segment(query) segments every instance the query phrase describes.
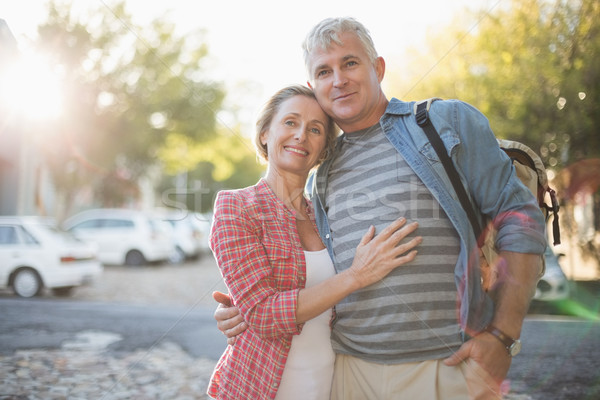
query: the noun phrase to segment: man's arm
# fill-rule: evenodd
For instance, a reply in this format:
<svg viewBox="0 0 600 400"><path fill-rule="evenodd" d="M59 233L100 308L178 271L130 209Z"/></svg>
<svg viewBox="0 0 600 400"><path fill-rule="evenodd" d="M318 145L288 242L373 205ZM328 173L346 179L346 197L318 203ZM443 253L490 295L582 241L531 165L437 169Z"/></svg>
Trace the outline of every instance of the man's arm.
<svg viewBox="0 0 600 400"><path fill-rule="evenodd" d="M231 306L231 299L229 295L216 291L213 294L213 298L219 303L217 309L215 310L214 317L217 322L217 327L227 338L227 342L230 346L234 344L237 336L246 330L248 326L244 320L238 308Z"/></svg>
<svg viewBox="0 0 600 400"><path fill-rule="evenodd" d="M523 321L527 313L532 296L533 297L541 268L541 256L536 254L525 254L510 252L501 252L497 258L498 264L494 267L499 271L498 284L491 295L495 300L496 306L492 324L511 338L520 338ZM483 332L463 344L457 352L445 360L445 365L456 365L469 358L476 362L494 378L500 383L506 378L511 362L511 358L502 342L488 332Z"/></svg>

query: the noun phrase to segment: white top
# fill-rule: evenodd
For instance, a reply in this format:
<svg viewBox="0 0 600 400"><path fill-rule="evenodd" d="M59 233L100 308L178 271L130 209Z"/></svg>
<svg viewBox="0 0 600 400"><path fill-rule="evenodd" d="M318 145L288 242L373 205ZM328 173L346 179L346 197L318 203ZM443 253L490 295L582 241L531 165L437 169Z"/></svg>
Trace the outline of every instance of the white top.
<svg viewBox="0 0 600 400"><path fill-rule="evenodd" d="M305 323L300 334L293 337L289 353L284 370L281 383L277 392L276 400L329 400L335 358L330 339L330 321L332 314L331 309ZM306 269L306 287L311 287L325 280L334 275L335 271L327 250L323 249L319 251L305 251Z"/></svg>

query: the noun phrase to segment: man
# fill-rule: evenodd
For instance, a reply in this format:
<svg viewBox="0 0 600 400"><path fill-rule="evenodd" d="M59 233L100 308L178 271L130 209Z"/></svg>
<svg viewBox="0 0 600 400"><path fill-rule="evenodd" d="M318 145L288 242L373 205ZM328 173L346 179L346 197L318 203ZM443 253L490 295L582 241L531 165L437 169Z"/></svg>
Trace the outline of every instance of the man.
<svg viewBox="0 0 600 400"><path fill-rule="evenodd" d="M336 317L332 327L332 345L337 354L332 399L463 398L501 398L500 384L507 375L512 356L516 355L523 321L540 272L540 258L545 246L544 220L534 198L517 178L508 159L499 148L484 116L472 107L459 101L436 101L431 106L430 117L440 134L472 198L482 213L492 219L497 230L499 282L488 297L481 287L476 239L467 218L436 155L414 117L414 104L386 98L381 87L386 62L378 56L368 31L352 18L325 19L312 29L303 45L310 86L323 110L331 116L344 132L338 141L334 154L320 166L312 185L313 201L320 233L338 272L349 267L362 232L372 223L378 230L400 215L419 221L419 233L424 239L414 266L397 270L378 283L349 296L336 306ZM238 319L218 323L228 336L237 333L241 327L232 328ZM221 309L214 315L221 322L235 313L235 309Z"/></svg>

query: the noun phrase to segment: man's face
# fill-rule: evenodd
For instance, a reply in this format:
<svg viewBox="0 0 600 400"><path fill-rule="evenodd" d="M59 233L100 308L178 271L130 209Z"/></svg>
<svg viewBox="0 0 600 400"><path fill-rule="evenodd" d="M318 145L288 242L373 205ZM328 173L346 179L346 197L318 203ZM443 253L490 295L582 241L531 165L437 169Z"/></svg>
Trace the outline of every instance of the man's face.
<svg viewBox="0 0 600 400"><path fill-rule="evenodd" d="M319 103L326 113L333 117L336 123L346 132L351 132L371 126L377 123L385 110L387 100L381 90L380 84L386 67L382 58L376 59L374 63L370 60L359 39L353 33L343 33L340 37L343 45L332 44L328 49L314 49L309 56L309 86L313 89Z"/></svg>

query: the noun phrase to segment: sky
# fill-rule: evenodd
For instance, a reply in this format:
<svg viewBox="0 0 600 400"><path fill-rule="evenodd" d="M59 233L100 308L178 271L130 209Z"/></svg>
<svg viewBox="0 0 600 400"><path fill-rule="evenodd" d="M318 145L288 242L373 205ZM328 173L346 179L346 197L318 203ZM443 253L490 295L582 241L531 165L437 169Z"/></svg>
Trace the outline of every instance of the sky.
<svg viewBox="0 0 600 400"><path fill-rule="evenodd" d="M127 8L136 23L143 25L160 15L176 22L177 29L183 34L195 29L205 28L209 49L211 75L215 80L224 82L230 99L236 99L236 89L243 85L245 93L239 93L239 97L246 96L243 108L250 113L255 113L271 94L281 87L294 83L306 83L306 78L301 49L302 40L313 25L325 18L335 16L352 16L362 22L370 31L379 54L387 60L387 68L401 68L401 65L390 65L390 60L401 64L401 56L408 46L414 46L425 42L429 30L439 29L451 21L454 16L467 10L492 10L511 0L343 0L299 0L295 1L273 0L177 0L163 1L141 0L127 0ZM1 0L0 5L0 18L5 19L18 42L35 37L35 27L45 19L45 0L23 0L15 1ZM72 0L74 6L82 9L89 6L113 7L116 2L112 0Z"/></svg>

